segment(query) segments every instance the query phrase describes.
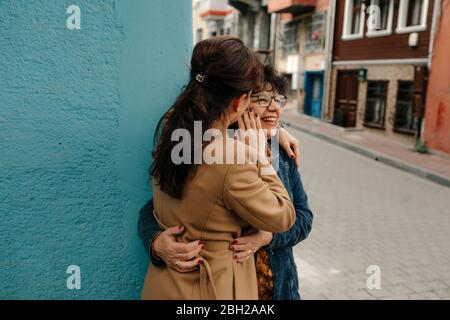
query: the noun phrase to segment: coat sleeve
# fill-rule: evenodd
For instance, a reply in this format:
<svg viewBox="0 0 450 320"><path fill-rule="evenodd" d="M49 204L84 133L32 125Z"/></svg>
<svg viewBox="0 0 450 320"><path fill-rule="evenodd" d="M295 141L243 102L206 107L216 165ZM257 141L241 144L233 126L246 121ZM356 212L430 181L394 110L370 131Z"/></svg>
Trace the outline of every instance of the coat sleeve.
<svg viewBox="0 0 450 320"><path fill-rule="evenodd" d="M301 178L294 161L290 161L290 176L293 194L293 203L296 214L296 221L292 228L286 232L273 234L273 238L272 241L268 247L270 249L277 249L281 248L292 247L307 238L312 228L313 214L308 205L308 198L303 186Z"/></svg>
<svg viewBox="0 0 450 320"><path fill-rule="evenodd" d="M151 253L151 245L153 240L157 233L163 231L160 227L153 215L154 206L153 203L153 199L151 199L147 204L142 207L139 213L138 226L138 234L144 247L150 258L153 265L160 266L164 265L163 261L157 257L154 257Z"/></svg>
<svg viewBox="0 0 450 320"><path fill-rule="evenodd" d="M279 178L274 171L270 174L259 174L259 169L257 165L251 164L236 164L230 166L226 175L224 184L223 195L225 206L231 210L255 228L271 232L282 232L288 230L295 223L295 211L288 194Z"/></svg>

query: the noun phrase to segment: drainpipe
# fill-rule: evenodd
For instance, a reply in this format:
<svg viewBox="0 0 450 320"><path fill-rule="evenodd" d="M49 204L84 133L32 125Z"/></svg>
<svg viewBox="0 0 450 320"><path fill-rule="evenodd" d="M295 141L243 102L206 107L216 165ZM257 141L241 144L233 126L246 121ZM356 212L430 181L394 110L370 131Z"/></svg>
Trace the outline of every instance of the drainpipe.
<svg viewBox="0 0 450 320"><path fill-rule="evenodd" d="M440 20L441 10L441 0L435 0L434 2L433 15L431 27L430 38L429 48L428 57L428 69L430 70L431 68L432 60L434 45L435 38L438 26L438 21Z"/></svg>
<svg viewBox="0 0 450 320"><path fill-rule="evenodd" d="M276 60L277 40L277 35L278 31L279 19L278 14L272 12L271 17L270 40L270 47L272 59L271 60L272 64L275 70L277 68L276 64Z"/></svg>
<svg viewBox="0 0 450 320"><path fill-rule="evenodd" d="M325 49L326 55L325 59L324 90L324 100L323 107L321 113L321 118L325 119L328 114L329 116L330 109L331 87L332 69L333 47L335 27L336 0L330 0L330 5L328 9L327 16L327 21L326 42ZM325 114L325 109L327 110L327 114Z"/></svg>
<svg viewBox="0 0 450 320"><path fill-rule="evenodd" d="M434 2L432 22L431 26L430 37L429 47L428 54L428 60L427 64L428 68L428 74L427 76L428 78L431 72L433 55L435 38L438 28L438 22L440 21L441 13L441 0L435 0ZM423 118L419 119L419 123L420 127L418 128L419 132L418 138L424 142L424 134L426 103L427 102L425 99L424 104L425 104L423 114ZM428 100L428 85L427 83L426 96Z"/></svg>

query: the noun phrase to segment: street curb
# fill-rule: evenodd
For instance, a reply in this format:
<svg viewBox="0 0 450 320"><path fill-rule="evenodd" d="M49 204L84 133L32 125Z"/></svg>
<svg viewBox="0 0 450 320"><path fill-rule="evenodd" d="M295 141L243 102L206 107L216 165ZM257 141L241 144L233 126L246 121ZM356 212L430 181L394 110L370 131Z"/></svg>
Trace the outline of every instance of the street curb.
<svg viewBox="0 0 450 320"><path fill-rule="evenodd" d="M284 119L281 122L287 126L303 132L310 135L359 154L374 160L409 173L438 184L450 188L450 179L437 173L409 164L360 146L314 131L303 127L288 120Z"/></svg>

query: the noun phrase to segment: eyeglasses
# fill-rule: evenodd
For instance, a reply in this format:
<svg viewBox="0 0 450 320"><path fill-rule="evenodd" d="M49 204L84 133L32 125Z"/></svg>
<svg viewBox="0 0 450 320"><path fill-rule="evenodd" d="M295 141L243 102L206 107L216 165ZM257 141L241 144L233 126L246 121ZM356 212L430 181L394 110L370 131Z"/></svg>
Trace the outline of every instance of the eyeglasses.
<svg viewBox="0 0 450 320"><path fill-rule="evenodd" d="M278 104L280 108L282 108L286 106L287 98L285 95L274 95L267 93L261 93L259 94L251 95L251 101L254 102L258 102L258 103L261 107L268 108L271 104L273 99L277 104Z"/></svg>

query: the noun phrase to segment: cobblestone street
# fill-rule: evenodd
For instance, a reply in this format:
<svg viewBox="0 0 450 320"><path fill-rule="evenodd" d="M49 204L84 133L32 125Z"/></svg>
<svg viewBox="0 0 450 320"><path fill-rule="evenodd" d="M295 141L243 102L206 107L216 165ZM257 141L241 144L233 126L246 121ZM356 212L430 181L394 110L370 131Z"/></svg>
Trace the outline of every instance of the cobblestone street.
<svg viewBox="0 0 450 320"><path fill-rule="evenodd" d="M294 248L300 277L300 293L304 299L450 299L450 189L372 160L295 130L289 129L300 140L301 164L300 171L314 216L313 228L309 238ZM366 281L369 276L366 269L371 265L378 265L381 271L381 289L367 289Z"/></svg>

